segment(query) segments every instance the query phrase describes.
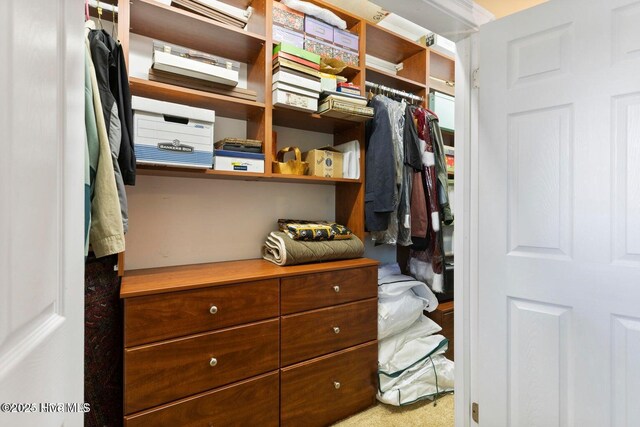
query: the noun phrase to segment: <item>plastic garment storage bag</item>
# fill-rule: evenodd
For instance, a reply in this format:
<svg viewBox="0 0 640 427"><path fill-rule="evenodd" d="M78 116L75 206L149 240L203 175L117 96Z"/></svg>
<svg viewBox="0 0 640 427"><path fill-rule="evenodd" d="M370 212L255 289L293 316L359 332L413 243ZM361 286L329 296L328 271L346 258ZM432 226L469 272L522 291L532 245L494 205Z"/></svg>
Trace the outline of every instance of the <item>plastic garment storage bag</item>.
<svg viewBox="0 0 640 427"><path fill-rule="evenodd" d="M434 311L438 304L437 299L433 293L426 284L418 281L409 276L401 275L391 275L379 280L378 291L378 339L382 339L402 331L410 326L419 319L422 314L423 310Z"/></svg>
<svg viewBox="0 0 640 427"><path fill-rule="evenodd" d="M450 392L454 390L454 363L441 354L436 354L426 359L419 364L402 373L386 391L379 391L377 395L377 399L384 403L397 406L407 405L423 399L432 399L437 398L439 394ZM385 375L380 374L381 382Z"/></svg>
<svg viewBox="0 0 640 427"><path fill-rule="evenodd" d="M378 342L379 350L378 357L379 365L379 369L389 373L402 368L397 365L408 366L420 359L425 354L420 354L420 345L416 345L415 340L422 338L427 338L443 330L437 323L422 314L418 320L405 330L381 340ZM401 361L409 357L406 363Z"/></svg>

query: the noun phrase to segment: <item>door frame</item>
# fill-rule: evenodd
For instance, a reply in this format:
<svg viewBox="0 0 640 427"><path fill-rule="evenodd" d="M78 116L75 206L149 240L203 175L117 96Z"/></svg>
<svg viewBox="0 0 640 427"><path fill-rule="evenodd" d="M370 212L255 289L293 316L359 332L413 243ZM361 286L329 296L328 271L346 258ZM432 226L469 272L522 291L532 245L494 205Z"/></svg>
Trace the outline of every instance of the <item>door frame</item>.
<svg viewBox="0 0 640 427"><path fill-rule="evenodd" d="M469 427L474 425L471 412L472 403L477 402L478 384L477 380L478 318L479 314L478 285L478 217L479 190L478 186L479 172L478 141L478 90L476 84L479 63L477 39L477 33L456 43L455 130L455 155L456 159L454 204L455 216L454 249L455 253L454 274L454 293L456 297L454 302L455 380L455 427Z"/></svg>
<svg viewBox="0 0 640 427"><path fill-rule="evenodd" d="M478 43L478 32L480 26L494 20L494 15L470 0L418 0L403 2L395 0L375 0L376 4L401 16L412 16L412 21L438 34L456 42L455 93L455 155L456 159L454 204L455 218L454 247L455 255L454 278L454 290L456 297L454 301L455 381L455 427L471 427L475 425L471 412L472 402L477 402L477 377L478 319L478 181L479 177L478 138L478 90L475 86L479 66Z"/></svg>

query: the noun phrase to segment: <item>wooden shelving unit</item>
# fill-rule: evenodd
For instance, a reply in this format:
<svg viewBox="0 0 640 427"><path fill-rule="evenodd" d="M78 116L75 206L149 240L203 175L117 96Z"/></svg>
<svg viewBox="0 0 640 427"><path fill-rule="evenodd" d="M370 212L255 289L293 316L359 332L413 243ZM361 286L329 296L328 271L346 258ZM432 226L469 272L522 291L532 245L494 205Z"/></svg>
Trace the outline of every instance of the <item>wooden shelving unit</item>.
<svg viewBox="0 0 640 427"><path fill-rule="evenodd" d="M141 35L217 55L247 64L247 88L257 92L256 102L134 77L130 78L131 94L215 110L217 116L245 120L247 124L247 137L264 141L265 173L228 172L160 166L138 165L139 175L167 176L191 178L217 179L334 185L336 189L336 220L347 225L360 237L364 237L364 171L365 165L364 124L287 109L273 107L271 97L272 5L274 0L225 0L232 5L245 8L250 2L254 12L246 30L231 27L187 11L151 0L119 0L119 38L128 54L129 33ZM454 78L452 59L381 27L372 24L338 7L320 0L309 0L314 4L331 10L347 22L347 29L360 37L360 51L359 66L349 66L341 74L365 91L365 81L372 81L392 88L406 91L426 98L430 90L438 88L428 76L447 79ZM277 175L271 172L272 153L291 142L279 141L280 147L273 147L272 132L273 125L331 134L335 144L358 139L361 145L361 179L336 179L308 176ZM365 60L366 53L393 63L403 63L403 68L394 74L367 67Z"/></svg>

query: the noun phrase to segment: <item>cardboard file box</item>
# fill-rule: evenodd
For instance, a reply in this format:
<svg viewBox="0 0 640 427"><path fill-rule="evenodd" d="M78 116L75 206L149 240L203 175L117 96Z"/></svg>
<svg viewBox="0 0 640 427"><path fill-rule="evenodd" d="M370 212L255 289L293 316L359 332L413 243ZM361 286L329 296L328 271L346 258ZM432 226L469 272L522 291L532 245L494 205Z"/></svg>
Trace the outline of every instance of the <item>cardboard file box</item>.
<svg viewBox="0 0 640 427"><path fill-rule="evenodd" d="M309 162L309 175L316 176L334 178L343 178L343 153L332 147L326 146L303 153L303 161Z"/></svg>
<svg viewBox="0 0 640 427"><path fill-rule="evenodd" d="M240 152L223 150L215 150L215 155L213 159L213 169L223 171L251 172L264 173L264 153L258 153Z"/></svg>
<svg viewBox="0 0 640 427"><path fill-rule="evenodd" d="M134 112L134 143L137 162L144 164L153 164L203 168L211 168L213 153L215 111L133 96L132 101L132 108Z"/></svg>

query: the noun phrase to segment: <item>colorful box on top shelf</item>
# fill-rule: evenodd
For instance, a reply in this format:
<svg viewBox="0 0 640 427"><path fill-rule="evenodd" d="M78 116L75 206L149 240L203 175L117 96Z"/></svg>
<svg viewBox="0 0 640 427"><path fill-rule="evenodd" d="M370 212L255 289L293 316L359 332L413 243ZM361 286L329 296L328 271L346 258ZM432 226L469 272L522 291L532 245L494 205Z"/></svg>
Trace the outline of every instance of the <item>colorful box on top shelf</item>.
<svg viewBox="0 0 640 427"><path fill-rule="evenodd" d="M314 37L313 36L305 35L305 40L304 49L307 51L312 52L318 55L323 58L333 58L333 50L334 46L327 42Z"/></svg>
<svg viewBox="0 0 640 427"><path fill-rule="evenodd" d="M298 11L292 9L277 1L273 1L272 18L273 23L300 32L304 31L304 14Z"/></svg>
<svg viewBox="0 0 640 427"><path fill-rule="evenodd" d="M333 40L335 45L357 53L359 52L359 36L350 32L336 28L334 28L334 35Z"/></svg>
<svg viewBox="0 0 640 427"><path fill-rule="evenodd" d="M332 57L340 60L348 65L355 66L359 66L359 57L358 53L337 46L333 46L331 55Z"/></svg>
<svg viewBox="0 0 640 427"><path fill-rule="evenodd" d="M273 42L284 42L301 49L305 48L304 47L304 34L300 32L295 31L285 27L273 24Z"/></svg>
<svg viewBox="0 0 640 427"><path fill-rule="evenodd" d="M304 24L304 31L306 35L331 43L333 43L334 39L334 27L324 22L314 18L308 15L305 15Z"/></svg>

